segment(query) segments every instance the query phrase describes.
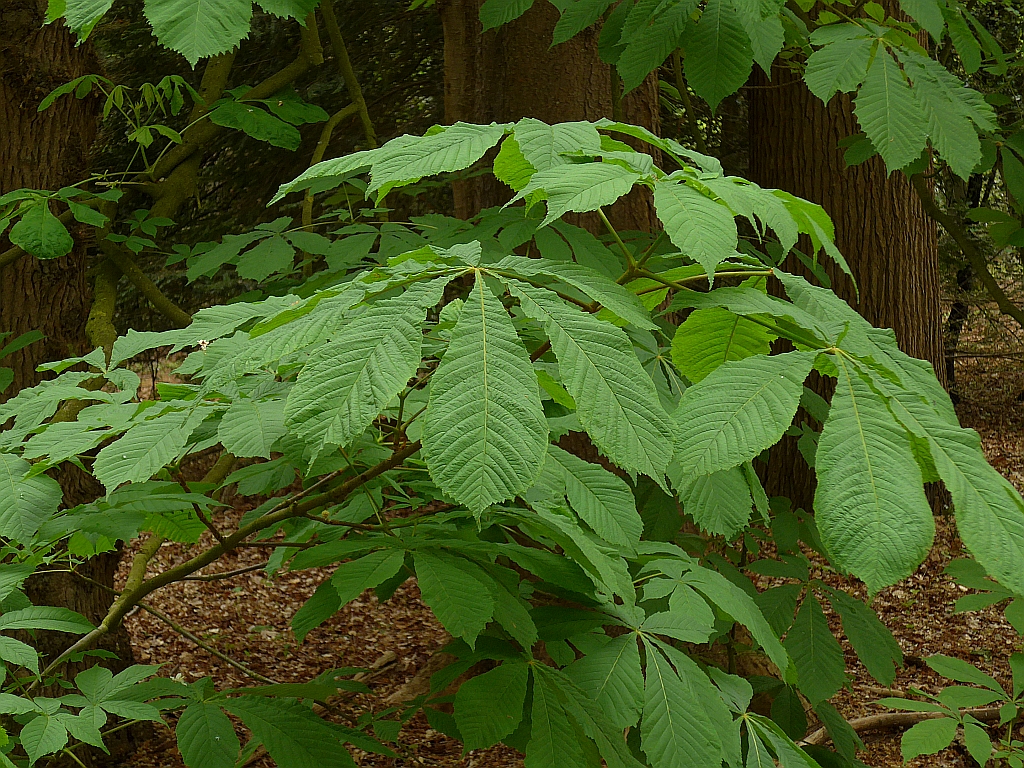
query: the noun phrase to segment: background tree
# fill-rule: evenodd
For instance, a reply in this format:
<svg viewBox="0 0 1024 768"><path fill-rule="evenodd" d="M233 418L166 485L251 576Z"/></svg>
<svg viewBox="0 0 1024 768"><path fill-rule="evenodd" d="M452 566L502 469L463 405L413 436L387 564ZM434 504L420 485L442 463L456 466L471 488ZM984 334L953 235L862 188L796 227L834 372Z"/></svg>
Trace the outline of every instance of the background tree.
<svg viewBox="0 0 1024 768"><path fill-rule="evenodd" d="M5 29L0 45L0 121L4 126L0 140L0 190L8 191L21 188L54 189L80 182L89 171L101 104L97 98L67 99L50 110L37 110L44 98L60 85L98 70L99 63L91 45L76 45L75 37L62 22L44 25L46 2L19 0L0 8L0 25ZM38 330L44 338L5 358L4 364L13 370L13 381L0 395L1 402L38 383L45 375L37 367L57 356L76 356L105 335L112 340L113 296L108 290L120 273L102 270L98 277L99 294L89 290L89 236L83 227L68 254L52 261L23 256L0 268L0 332L16 336ZM81 566L81 574L97 583L99 587L69 574L51 574L32 578L25 591L34 604L61 606L75 611L98 623L111 607L115 573L120 559L119 550L99 555ZM65 465L56 471L68 506L90 501L103 491L93 478L72 465ZM111 666L122 670L133 662L127 633L122 629L105 639L101 647L117 655ZM41 632L33 643L46 657L55 658L72 642L65 633ZM131 750L140 731L128 730L110 741L114 754L122 756Z"/></svg>
<svg viewBox="0 0 1024 768"><path fill-rule="evenodd" d="M87 173L101 105L96 98L66 100L52 110L37 111L38 106L49 93L62 84L98 70L98 61L90 45L76 46L75 37L62 22L44 26L46 3L35 0L16 0L0 8L0 21L5 31L0 44L0 118L5 126L0 141L0 188L7 191L23 188L54 189L79 182ZM79 354L86 344L85 327L90 295L86 273L86 243L82 237L68 255L53 261L24 258L0 268L0 331L17 335L39 329L46 338L6 358L4 364L15 372L12 385L0 394L0 401L41 380L37 365L56 356Z"/></svg>
<svg viewBox="0 0 1024 768"><path fill-rule="evenodd" d="M536 3L521 16L504 25L499 18L489 19L486 27L480 16L485 0L440 0L437 4L443 22L445 54L445 122L511 122L527 116L551 123L613 118L646 127L658 133L660 113L657 80L653 75L624 97L614 69L601 57L600 30L597 25L557 45L550 44L560 14L551 3ZM482 209L505 203L512 196L507 186L489 176L455 184L455 215L469 219ZM635 194L611 207L609 215L619 229L649 231L656 220L649 195ZM591 215L583 222L600 235L605 228Z"/></svg>
<svg viewBox="0 0 1024 768"><path fill-rule="evenodd" d="M779 188L822 205L834 222L837 245L845 256L857 284L832 262L822 265L834 290L874 325L893 329L902 349L913 356L930 361L942 381L945 375L937 233L936 224L925 212L908 178L899 172L890 174L879 156L849 168L843 143L860 133L850 97L839 93L826 105L808 91L800 75L787 66L775 66L772 79L756 77L747 97L750 109L750 178L763 186ZM770 494L789 497L796 506L811 509L813 498L813 475L797 448L795 438L783 442L770 459L765 480ZM800 273L810 274L798 258L791 255L784 268ZM804 252L811 251L809 240L801 244Z"/></svg>

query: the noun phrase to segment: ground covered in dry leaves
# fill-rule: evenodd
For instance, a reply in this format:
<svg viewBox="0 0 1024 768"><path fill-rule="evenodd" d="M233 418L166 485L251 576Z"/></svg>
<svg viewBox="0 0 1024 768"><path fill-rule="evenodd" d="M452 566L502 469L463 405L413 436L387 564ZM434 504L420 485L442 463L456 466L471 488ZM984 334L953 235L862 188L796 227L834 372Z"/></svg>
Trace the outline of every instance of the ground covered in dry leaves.
<svg viewBox="0 0 1024 768"><path fill-rule="evenodd" d="M382 700L406 683L443 641L445 632L419 600L415 582L407 582L388 603L379 604L370 592L352 603L298 645L290 629L290 618L328 571L285 572L269 577L259 569L227 580L181 582L151 595L149 604L209 646L276 682L302 682L327 669L392 661L369 681L374 695L357 695L339 705L338 719L351 721L368 707L383 708ZM946 684L921 661L930 654L943 653L974 662L1009 687L1008 656L1022 644L998 609L954 615L951 604L963 592L942 571L950 561L964 555L950 518L939 518L935 549L911 579L878 595L873 605L899 641L908 662L893 685L898 691L913 686L935 694ZM963 424L979 430L991 462L1020 489L1024 491L1024 369L1019 346L1003 332L994 341L983 320L973 326L970 350L987 350L957 361L959 412ZM221 688L253 684L246 674L198 646L149 613L139 610L127 621L139 663L164 664L162 673L191 681L209 675ZM356 760L362 766L500 768L522 765L519 755L504 747L462 755L459 745L431 729L421 717L401 731L399 759L356 753ZM850 689L837 696L836 706L849 718L885 712L872 702L884 695L847 647L848 668L856 676ZM171 730L160 728L129 764L135 768L177 768L183 765ZM901 765L898 731L863 735L868 749L860 758L875 768ZM268 555L265 549L244 549L204 570L206 574L260 565ZM955 746L938 755L916 759L910 766L974 766L962 748ZM188 557L188 550L180 545L164 545L154 565L161 570ZM863 598L863 587L826 574L817 574L835 585L842 584ZM266 767L273 764L265 757L250 764Z"/></svg>

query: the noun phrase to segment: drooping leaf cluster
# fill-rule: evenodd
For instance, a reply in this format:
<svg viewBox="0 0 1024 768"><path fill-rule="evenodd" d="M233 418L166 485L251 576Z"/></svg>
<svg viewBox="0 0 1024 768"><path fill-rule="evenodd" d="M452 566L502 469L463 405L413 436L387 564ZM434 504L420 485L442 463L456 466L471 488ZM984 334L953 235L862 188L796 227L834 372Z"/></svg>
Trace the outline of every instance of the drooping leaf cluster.
<svg viewBox="0 0 1024 768"><path fill-rule="evenodd" d="M297 247L336 262L291 293L203 309L184 330L128 334L105 350L52 364L54 377L0 405L0 482L10 490L0 508L0 535L10 542L0 581L7 586L0 628L48 627L18 587L30 573L62 557L83 558L143 534L191 544L221 522L218 486L266 499L172 579L254 536L303 547L276 547L268 569L337 566L292 619L300 639L369 588L384 600L414 575L423 600L455 639L449 649L459 660L433 680L431 695L364 725L384 734L423 709L434 727L477 749L501 741L524 751L530 764L618 766L817 765L814 755L798 747L801 693L833 734L836 760L854 761L858 740L827 701L846 683L843 657L819 602L830 601L867 670L888 686L902 654L866 604L813 578L799 540L876 591L911 574L932 546L933 522L922 484L941 479L951 491L961 535L982 570L1011 592L1024 593L1024 501L984 460L977 435L961 427L928 365L900 353L890 332L873 328L838 297L776 267L802 234L842 266L828 216L811 203L725 175L717 161L633 126L610 121L549 125L529 118L514 124L458 124L316 165L280 190L324 192L368 173L366 193L378 199L395 189L476 165L496 147L491 171L515 193L512 203L469 222L426 216L414 224L354 225L318 246L278 221L188 258L195 275L232 263L263 278L288 269ZM225 713L238 717L281 766L350 765L342 744L385 751L362 730L344 730L320 720L301 700L326 697L320 688L216 692L207 684L171 689L154 682L131 699L183 710L176 732L186 763L229 765L243 750ZM129 717L88 679L62 702L4 693L12 712L34 717L11 744L33 759L63 748L69 736L92 745L101 711ZM770 503L756 475L766 450L781 439L801 402L816 409L824 430L807 434L805 452L819 476L813 516ZM730 642L737 622L778 670L772 719L747 712L754 688L691 651L695 644ZM600 212L637 186L649 189L665 233L660 237L602 237L559 220L567 213ZM761 593L736 565L709 548L675 544L680 506L689 519L723 544L772 535L780 556L739 563L744 570L787 580ZM167 347L191 352L155 401L138 399L139 378L125 364L145 350ZM250 461L214 487L180 485L183 458L215 448ZM76 462L102 482L107 494L95 502L62 509L60 489L45 471L65 461ZM0 644L0 659L43 681L58 673L22 646ZM592 464L553 444L566 432L585 433L605 462ZM803 384L813 369L838 381L832 403L815 402ZM450 682L484 659L494 668L460 687L450 716L443 707ZM678 168L668 173L622 137L656 145ZM788 338L795 351L770 355L770 343ZM162 583L160 575L138 587L137 600ZM766 291L774 280L787 298Z"/></svg>

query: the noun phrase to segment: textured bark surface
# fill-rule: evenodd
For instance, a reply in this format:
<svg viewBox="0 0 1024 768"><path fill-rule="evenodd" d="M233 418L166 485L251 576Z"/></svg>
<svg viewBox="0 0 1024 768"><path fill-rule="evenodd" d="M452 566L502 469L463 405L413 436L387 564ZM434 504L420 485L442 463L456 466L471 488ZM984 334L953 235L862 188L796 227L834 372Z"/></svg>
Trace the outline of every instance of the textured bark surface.
<svg viewBox="0 0 1024 768"><path fill-rule="evenodd" d="M38 113L39 102L56 87L82 75L98 71L98 65L88 45L76 47L74 38L62 24L43 25L46 0L5 0L0 9L0 194L18 188L55 189L81 180L88 171L90 149L96 134L99 103L93 98L63 97L47 110ZM39 363L82 353L86 349L85 326L91 296L86 274L87 258L82 238L76 237L77 245L70 255L49 262L26 256L0 271L0 330L18 334L39 328L47 337L3 361L4 366L14 368L15 380L6 393L7 398L42 379L35 369ZM66 573L30 579L25 589L33 603L67 607L82 614L95 623L101 621L112 601L111 593ZM57 474L69 506L96 498L102 492L95 480L70 465ZM120 553L114 552L95 557L78 568L82 574L112 588ZM80 754L90 764L99 756L106 761L121 759L133 750L139 731L128 728L107 740L113 757ZM122 630L111 634L100 647L118 654L120 661L107 663L115 671L133 663L127 633ZM76 639L63 633L42 632L31 642L50 658L54 657ZM69 665L69 677L86 665ZM9 244L3 240L0 251Z"/></svg>
<svg viewBox="0 0 1024 768"><path fill-rule="evenodd" d="M776 69L771 84L762 75L750 92L750 178L763 186L779 188L822 205L835 222L837 245L849 263L861 291L858 301L851 281L832 263L825 265L835 290L875 326L893 328L903 351L932 363L941 379L944 374L936 226L924 213L910 183L899 172L888 176L880 158L847 169L837 141L859 132L850 97L840 94L826 106L810 93L791 71ZM773 454L766 476L769 494L791 496L795 505L810 509L812 495L811 474L788 437ZM807 273L793 256L784 265L789 272ZM808 252L809 243L797 246Z"/></svg>
<svg viewBox="0 0 1024 768"><path fill-rule="evenodd" d="M445 118L448 123L460 121L476 123L511 122L528 116L552 123L613 117L611 69L598 56L599 26L593 26L565 43L551 48L552 30L560 15L553 5L540 1L518 19L497 29L483 31L478 13L483 0L438 0L445 36ZM467 219L484 208L505 203L511 196L509 189L489 175L455 184L455 215ZM623 120L658 131L659 109L656 77L651 77L622 99ZM650 230L656 221L650 196L638 191L617 202L608 213L616 228Z"/></svg>
<svg viewBox="0 0 1024 768"><path fill-rule="evenodd" d="M6 0L0 9L0 194L23 187L53 189L81 180L88 166L88 155L96 133L98 100L63 97L53 107L41 113L36 110L42 99L58 86L84 74L98 71L89 46L74 46L74 38L62 24L42 26L46 0ZM38 328L47 338L4 360L4 366L14 368L15 380L6 396L39 382L40 376L34 369L39 362L78 354L85 348L84 324L88 311L89 288L86 281L84 248L78 246L70 255L50 262L26 257L0 271L0 330L18 334ZM0 250L8 245L4 238Z"/></svg>

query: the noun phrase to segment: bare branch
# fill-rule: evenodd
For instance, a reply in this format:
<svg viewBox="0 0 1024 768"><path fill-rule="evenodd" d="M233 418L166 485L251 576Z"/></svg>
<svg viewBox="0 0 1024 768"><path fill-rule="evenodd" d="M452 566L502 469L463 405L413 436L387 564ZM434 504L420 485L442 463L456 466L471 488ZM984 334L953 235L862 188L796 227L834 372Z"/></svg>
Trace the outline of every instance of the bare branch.
<svg viewBox="0 0 1024 768"><path fill-rule="evenodd" d="M191 324L192 316L181 308L162 292L137 264L131 251L122 245L105 239L99 241L98 245L109 261L114 263L119 269L160 313L179 329Z"/></svg>
<svg viewBox="0 0 1024 768"><path fill-rule="evenodd" d="M1002 313L1010 317L1024 328L1024 311L1010 300L990 271L985 257L969 233L950 215L941 209L936 202L925 178L921 174L912 176L912 183L926 213L944 228L953 239L981 280L987 291Z"/></svg>

